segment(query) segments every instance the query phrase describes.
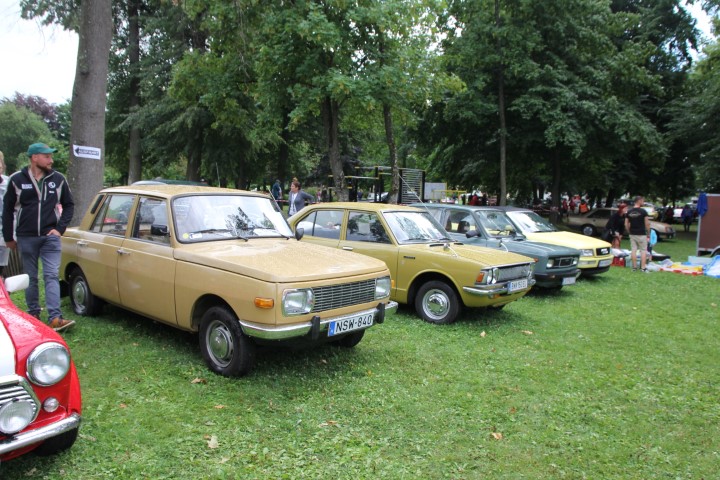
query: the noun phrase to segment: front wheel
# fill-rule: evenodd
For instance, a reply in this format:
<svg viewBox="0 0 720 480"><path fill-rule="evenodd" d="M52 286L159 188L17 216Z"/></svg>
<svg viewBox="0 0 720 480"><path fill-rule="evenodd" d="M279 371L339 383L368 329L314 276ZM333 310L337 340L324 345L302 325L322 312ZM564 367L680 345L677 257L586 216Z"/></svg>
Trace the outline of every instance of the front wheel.
<svg viewBox="0 0 720 480"><path fill-rule="evenodd" d="M95 297L92 292L82 270L77 268L71 273L70 292L70 300L74 313L81 316L93 316L99 314L102 308L102 301Z"/></svg>
<svg viewBox="0 0 720 480"><path fill-rule="evenodd" d="M212 371L221 375L230 377L247 375L252 369L255 361L255 345L242 331L238 320L234 313L225 307L217 306L208 309L202 317L200 328L200 349L204 359Z"/></svg>
<svg viewBox="0 0 720 480"><path fill-rule="evenodd" d="M44 456L52 455L70 448L75 442L77 438L79 429L76 428L46 440L33 451L39 455Z"/></svg>
<svg viewBox="0 0 720 480"><path fill-rule="evenodd" d="M585 224L587 225L583 225L581 230L583 234L587 236L591 236L595 235L596 231L594 226L589 224Z"/></svg>
<svg viewBox="0 0 720 480"><path fill-rule="evenodd" d="M442 281L429 281L421 286L415 299L415 309L424 321L437 324L448 324L455 321L460 311L460 305L458 297L454 289L446 283Z"/></svg>
<svg viewBox="0 0 720 480"><path fill-rule="evenodd" d="M337 345L347 348L352 348L356 346L363 338L366 330L359 330L361 331L354 332L347 335L337 341Z"/></svg>

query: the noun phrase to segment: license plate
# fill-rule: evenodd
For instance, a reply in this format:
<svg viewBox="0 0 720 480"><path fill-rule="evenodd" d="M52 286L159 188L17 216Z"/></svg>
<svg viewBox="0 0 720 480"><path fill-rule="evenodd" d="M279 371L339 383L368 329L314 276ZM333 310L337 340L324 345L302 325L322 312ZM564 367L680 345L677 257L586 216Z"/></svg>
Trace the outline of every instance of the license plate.
<svg viewBox="0 0 720 480"><path fill-rule="evenodd" d="M527 279L521 279L523 280L518 280L509 282L508 285L508 293L511 293L518 290L522 290L527 288Z"/></svg>
<svg viewBox="0 0 720 480"><path fill-rule="evenodd" d="M373 324L374 316L373 312L368 314L365 314L330 322L328 329L328 336L333 336L356 330L372 326Z"/></svg>
<svg viewBox="0 0 720 480"><path fill-rule="evenodd" d="M572 276L574 277L566 277L562 279L562 285L572 285L576 283L576 277Z"/></svg>
<svg viewBox="0 0 720 480"><path fill-rule="evenodd" d="M599 267L605 267L611 265L612 261L612 259L609 259L605 260L601 260L599 263Z"/></svg>

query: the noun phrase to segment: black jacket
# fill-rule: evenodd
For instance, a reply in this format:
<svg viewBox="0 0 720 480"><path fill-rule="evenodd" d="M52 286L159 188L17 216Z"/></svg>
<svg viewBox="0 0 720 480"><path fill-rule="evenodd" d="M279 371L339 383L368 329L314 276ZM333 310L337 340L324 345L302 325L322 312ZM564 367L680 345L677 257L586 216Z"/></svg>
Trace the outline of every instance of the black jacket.
<svg viewBox="0 0 720 480"><path fill-rule="evenodd" d="M30 173L27 166L9 177L7 189L4 198L2 221L3 238L6 242L15 240L13 233L17 236L45 236L52 228L63 234L72 219L74 211L74 201L68 184L64 176L58 172L54 171L44 177L40 186Z"/></svg>

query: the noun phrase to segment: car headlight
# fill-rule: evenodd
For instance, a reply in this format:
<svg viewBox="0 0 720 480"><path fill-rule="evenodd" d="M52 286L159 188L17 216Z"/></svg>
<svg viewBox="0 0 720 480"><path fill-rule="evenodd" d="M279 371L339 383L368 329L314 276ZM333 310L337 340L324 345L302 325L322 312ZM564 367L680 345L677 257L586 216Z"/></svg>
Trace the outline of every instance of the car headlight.
<svg viewBox="0 0 720 480"><path fill-rule="evenodd" d="M384 277L376 279L375 292L375 299L385 298L390 295L391 285L391 280L389 276Z"/></svg>
<svg viewBox="0 0 720 480"><path fill-rule="evenodd" d="M488 269L482 270L476 278L476 282L482 284L494 284L498 281L499 277L499 273L500 271L498 267L493 267Z"/></svg>
<svg viewBox="0 0 720 480"><path fill-rule="evenodd" d="M311 289L298 289L294 290L287 290L283 293L282 304L282 311L285 316L292 316L306 314L312 311L314 304L314 295Z"/></svg>
<svg viewBox="0 0 720 480"><path fill-rule="evenodd" d="M554 259L548 259L546 266L546 268L548 268L549 269L554 267Z"/></svg>
<svg viewBox="0 0 720 480"><path fill-rule="evenodd" d="M593 250L591 249L582 249L581 252L581 256L586 257L592 257L593 255Z"/></svg>
<svg viewBox="0 0 720 480"><path fill-rule="evenodd" d="M67 349L61 344L54 342L49 342L36 347L29 356L27 360L27 374L30 381L35 384L41 386L48 386L56 384L63 379L70 369L70 355Z"/></svg>
<svg viewBox="0 0 720 480"><path fill-rule="evenodd" d="M15 401L6 403L0 407L0 432L7 435L11 435L21 431L25 428L35 419L36 415L34 404L29 401Z"/></svg>

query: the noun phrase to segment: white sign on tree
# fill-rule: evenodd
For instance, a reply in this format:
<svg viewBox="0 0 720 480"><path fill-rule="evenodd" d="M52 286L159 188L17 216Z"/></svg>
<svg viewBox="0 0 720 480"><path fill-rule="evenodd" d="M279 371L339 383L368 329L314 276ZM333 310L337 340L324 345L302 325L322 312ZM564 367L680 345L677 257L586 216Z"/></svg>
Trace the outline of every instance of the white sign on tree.
<svg viewBox="0 0 720 480"><path fill-rule="evenodd" d="M76 157L92 159L101 160L101 149L95 147L85 146L73 145L73 152Z"/></svg>

